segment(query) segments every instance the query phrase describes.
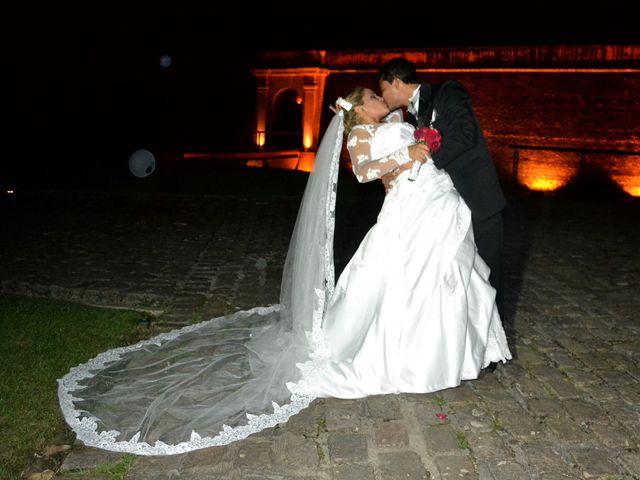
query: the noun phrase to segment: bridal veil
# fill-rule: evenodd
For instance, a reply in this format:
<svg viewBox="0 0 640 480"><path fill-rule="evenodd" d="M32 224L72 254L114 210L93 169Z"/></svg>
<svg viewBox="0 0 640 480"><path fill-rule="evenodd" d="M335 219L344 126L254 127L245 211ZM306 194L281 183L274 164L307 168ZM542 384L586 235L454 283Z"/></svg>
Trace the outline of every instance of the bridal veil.
<svg viewBox="0 0 640 480"><path fill-rule="evenodd" d="M343 133L342 112L331 120L317 151L314 168L309 177L299 210L284 267L279 304L242 311L166 333L133 345L106 351L86 363L73 368L60 380L58 392L62 411L67 422L85 445L116 451L147 455L169 455L212 446L227 444L282 422L306 407L315 397L307 393L298 364L327 354L320 328L326 302L334 288L333 246L336 192Z"/></svg>

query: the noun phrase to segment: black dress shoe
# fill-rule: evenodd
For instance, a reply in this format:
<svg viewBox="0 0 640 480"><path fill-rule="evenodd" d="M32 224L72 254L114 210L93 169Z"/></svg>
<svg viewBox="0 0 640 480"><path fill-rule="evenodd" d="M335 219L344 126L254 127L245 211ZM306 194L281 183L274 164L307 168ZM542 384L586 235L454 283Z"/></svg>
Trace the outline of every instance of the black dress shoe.
<svg viewBox="0 0 640 480"><path fill-rule="evenodd" d="M484 371L489 372L494 372L496 369L498 364L494 362L490 362L488 366L483 369Z"/></svg>

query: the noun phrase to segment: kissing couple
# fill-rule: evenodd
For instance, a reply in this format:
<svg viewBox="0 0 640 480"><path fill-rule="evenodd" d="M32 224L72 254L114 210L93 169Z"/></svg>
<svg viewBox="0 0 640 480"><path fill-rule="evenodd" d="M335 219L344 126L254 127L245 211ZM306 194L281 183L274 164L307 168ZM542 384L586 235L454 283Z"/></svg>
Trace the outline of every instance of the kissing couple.
<svg viewBox="0 0 640 480"><path fill-rule="evenodd" d="M59 399L66 420L85 445L143 455L169 455L217 445L225 445L284 422L320 397L357 398L380 394L425 393L456 387L463 381L476 379L483 368L511 358L500 314L501 212L506 203L467 92L456 81L435 85L418 83L414 65L401 57L385 63L378 74L382 97L368 88L358 87L338 101L335 115L323 136L300 206L283 271L280 303L239 312L167 333L131 346L110 350L73 369L59 381ZM374 226L367 233L337 281L334 276L333 246L339 158L345 139L355 176L362 182L382 179L388 191ZM416 126L436 129L442 141L439 147L416 142ZM408 108L410 122L404 122L400 107Z"/></svg>

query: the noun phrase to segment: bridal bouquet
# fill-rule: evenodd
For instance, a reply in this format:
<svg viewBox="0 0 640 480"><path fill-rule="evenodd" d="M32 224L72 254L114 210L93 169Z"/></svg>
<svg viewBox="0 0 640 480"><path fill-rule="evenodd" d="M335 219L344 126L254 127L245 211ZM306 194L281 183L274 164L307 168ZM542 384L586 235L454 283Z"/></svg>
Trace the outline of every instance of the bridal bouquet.
<svg viewBox="0 0 640 480"><path fill-rule="evenodd" d="M431 154L439 150L442 138L438 130L430 126L428 127L423 127L419 128L414 131L414 137L418 143L426 144L429 148ZM409 178L409 180L414 181L418 174L421 164L420 162L414 161Z"/></svg>
<svg viewBox="0 0 640 480"><path fill-rule="evenodd" d="M440 147L442 138L438 130L432 127L421 127L423 128L416 129L414 133L414 137L418 143L422 143L427 145L432 153L438 151Z"/></svg>

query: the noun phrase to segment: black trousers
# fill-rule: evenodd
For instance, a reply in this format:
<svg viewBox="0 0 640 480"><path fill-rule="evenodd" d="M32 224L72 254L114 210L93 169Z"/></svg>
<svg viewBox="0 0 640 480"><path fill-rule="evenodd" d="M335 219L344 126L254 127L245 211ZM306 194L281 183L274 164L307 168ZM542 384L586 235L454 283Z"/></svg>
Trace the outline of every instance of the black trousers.
<svg viewBox="0 0 640 480"><path fill-rule="evenodd" d="M492 286L496 289L496 302L502 323L505 328L503 282L503 225L502 212L500 212L480 222L472 221L473 225L475 241L480 255L491 270L489 281Z"/></svg>

